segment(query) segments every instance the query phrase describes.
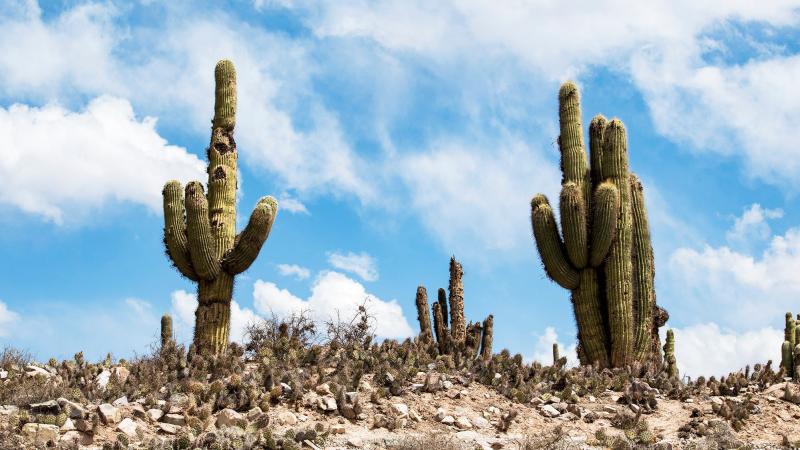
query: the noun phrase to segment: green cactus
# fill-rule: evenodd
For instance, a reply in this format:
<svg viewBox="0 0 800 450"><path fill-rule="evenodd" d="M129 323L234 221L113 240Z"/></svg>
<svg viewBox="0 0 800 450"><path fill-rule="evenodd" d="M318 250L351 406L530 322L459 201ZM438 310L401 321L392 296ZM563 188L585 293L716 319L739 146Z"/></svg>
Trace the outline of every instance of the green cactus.
<svg viewBox="0 0 800 450"><path fill-rule="evenodd" d="M172 319L169 314L164 314L161 319L161 347L163 348L169 346L173 339L173 334Z"/></svg>
<svg viewBox="0 0 800 450"><path fill-rule="evenodd" d="M578 89L572 82L562 84L559 94L559 103L561 168L563 173L560 201L561 235L549 200L540 193L531 200L531 218L536 245L548 277L570 291L578 329L579 355L582 364L598 364L602 367L620 367L635 361L661 363L657 330L666 321L667 313L656 306L654 286L654 261L642 185L637 176L629 172L626 129L619 119L608 120L598 114L589 125L590 165L587 159L583 136Z"/></svg>
<svg viewBox="0 0 800 450"><path fill-rule="evenodd" d="M785 330L784 341L781 348L782 352L781 367L783 367L786 376L797 377L798 362L797 353L795 349L798 343L798 337L800 337L800 321L795 320L791 312L787 312L785 316Z"/></svg>
<svg viewBox="0 0 800 450"><path fill-rule="evenodd" d="M557 362L560 358L560 353L558 343L554 342L552 345L553 365L556 365Z"/></svg>
<svg viewBox="0 0 800 450"><path fill-rule="evenodd" d="M236 76L233 64L227 60L221 60L215 67L215 104L210 145L207 150L208 164L208 194L204 192L203 185L196 181L188 183L184 191L178 181L168 181L163 190L165 223L164 238L168 255L176 268L182 275L198 284L198 303L194 335L194 345L199 350L219 354L225 351L229 340L230 310L234 277L248 268L254 261L268 236L277 212L277 203L274 198L267 196L259 200L245 228L237 236L236 231L237 150L233 135L235 123L236 97Z"/></svg>
<svg viewBox="0 0 800 450"><path fill-rule="evenodd" d="M483 324L481 344L481 358L485 361L490 360L493 354L492 350L493 344L493 315L489 315L484 321Z"/></svg>
<svg viewBox="0 0 800 450"><path fill-rule="evenodd" d="M675 343L673 329L667 330L666 341L663 348L664 352L664 359L666 366L666 371L669 377L674 378L678 378L678 371L676 363L675 350Z"/></svg>

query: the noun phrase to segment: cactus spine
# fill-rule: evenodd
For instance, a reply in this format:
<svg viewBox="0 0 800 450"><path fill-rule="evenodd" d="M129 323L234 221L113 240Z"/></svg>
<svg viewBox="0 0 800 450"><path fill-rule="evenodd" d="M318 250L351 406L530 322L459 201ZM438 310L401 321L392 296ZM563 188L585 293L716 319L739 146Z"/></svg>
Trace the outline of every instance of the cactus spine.
<svg viewBox="0 0 800 450"><path fill-rule="evenodd" d="M674 378L678 378L678 371L676 363L675 351L674 347L675 343L673 329L667 330L666 341L663 348L664 352L664 360L666 364L666 371L669 377Z"/></svg>
<svg viewBox="0 0 800 450"><path fill-rule="evenodd" d="M427 292L424 286L420 286L417 288L416 299L416 303L419 325L420 323L420 337L425 340L432 342L433 340L429 313L428 312L428 301Z"/></svg>
<svg viewBox="0 0 800 450"><path fill-rule="evenodd" d="M572 82L562 84L559 94L559 106L561 167L563 175L560 202L561 234L548 199L540 193L531 200L531 218L536 245L548 277L571 292L572 302L578 328L579 354L582 364L598 364L602 367L620 367L635 361L661 361L657 331L660 317L655 301L653 253L641 182L629 171L626 129L619 119L608 121L600 114L592 120L589 127L590 165L587 159L583 136L578 88Z"/></svg>
<svg viewBox="0 0 800 450"><path fill-rule="evenodd" d="M169 314L164 314L161 319L161 347L164 348L169 346L173 341L173 328L172 319Z"/></svg>
<svg viewBox="0 0 800 450"><path fill-rule="evenodd" d="M219 354L225 351L229 340L230 314L234 277L245 270L252 264L268 236L277 212L277 202L269 195L259 200L244 230L236 235L236 221L237 159L238 155L234 136L236 101L236 76L233 64L226 59L217 63L215 70L215 104L210 145L207 150L208 164L208 193L204 192L203 185L198 181L189 182L184 191L178 181L168 181L163 190L165 223L164 238L168 255L176 268L182 275L198 284L198 307L195 313L194 345L198 350Z"/></svg>

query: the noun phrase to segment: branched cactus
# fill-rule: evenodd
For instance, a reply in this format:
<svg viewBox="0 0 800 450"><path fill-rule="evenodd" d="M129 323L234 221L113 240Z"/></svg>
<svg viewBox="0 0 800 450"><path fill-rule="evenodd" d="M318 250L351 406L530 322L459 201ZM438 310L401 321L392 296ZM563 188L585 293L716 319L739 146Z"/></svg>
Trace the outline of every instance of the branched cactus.
<svg viewBox="0 0 800 450"><path fill-rule="evenodd" d="M617 119L608 121L601 115L595 116L589 127L590 164L587 158L584 142L578 89L572 82L561 85L559 100L561 170L563 174L560 201L560 232L550 203L544 195L538 194L531 201L531 217L535 241L548 277L571 292L572 302L578 329L578 354L582 364L598 364L602 367L621 367L635 361L661 363L657 330L668 318L665 311L657 307L655 303L653 254L641 181L628 168L627 140L625 126Z"/></svg>
<svg viewBox="0 0 800 450"><path fill-rule="evenodd" d="M208 193L204 192L202 183L195 181L189 183L184 190L178 181L169 181L163 191L165 224L164 237L167 253L176 268L182 275L198 284L198 307L195 314L194 346L198 350L219 354L225 351L229 340L230 314L234 277L248 268L254 261L268 236L277 212L277 202L269 195L259 200L244 230L236 234L237 149L234 135L236 104L236 78L234 66L229 60L222 60L215 67L215 103L210 144L207 150L208 164Z"/></svg>
<svg viewBox="0 0 800 450"><path fill-rule="evenodd" d="M433 319L432 334L431 329L430 317L427 311L428 306L427 291L422 285L417 288L416 305L420 327L420 337L423 341L435 335L437 349L439 354L463 354L471 358L480 357L484 359L490 359L492 354L493 334L493 316L489 315L483 322L466 323L464 313L463 285L462 281L463 271L460 263L453 257L450 261L450 289L449 306L445 289L438 289L438 300L434 302L431 308ZM450 320L448 325L448 310Z"/></svg>
<svg viewBox="0 0 800 450"><path fill-rule="evenodd" d="M675 354L675 343L673 329L668 329L666 336L666 341L663 348L665 365L667 375L672 378L678 378L678 372Z"/></svg>
<svg viewBox="0 0 800 450"><path fill-rule="evenodd" d="M164 314L161 319L161 348L169 347L173 340L173 328L172 319L169 314Z"/></svg>

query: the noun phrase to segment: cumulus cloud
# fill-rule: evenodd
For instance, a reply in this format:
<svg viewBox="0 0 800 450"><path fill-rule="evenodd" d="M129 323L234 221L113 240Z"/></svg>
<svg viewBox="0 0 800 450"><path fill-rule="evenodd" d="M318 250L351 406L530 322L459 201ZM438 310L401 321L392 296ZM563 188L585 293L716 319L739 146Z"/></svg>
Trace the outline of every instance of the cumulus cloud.
<svg viewBox="0 0 800 450"><path fill-rule="evenodd" d="M172 309L178 319L176 325L180 327L176 334L178 340L188 340L190 335L188 331L193 329L195 320L195 314L198 304L196 295L188 293L183 290L176 290L171 295ZM252 310L242 307L234 299L231 303L230 330L230 341L235 342L242 343L246 335L247 326L261 320Z"/></svg>
<svg viewBox="0 0 800 450"><path fill-rule="evenodd" d="M2 301L0 301L0 337L8 336L10 333L10 329L14 324L20 320L20 316L15 312L10 310L6 304Z"/></svg>
<svg viewBox="0 0 800 450"><path fill-rule="evenodd" d="M733 228L726 233L726 239L731 243L747 246L748 242L765 240L769 238L772 233L768 220L782 218L784 214L783 210L779 209L766 209L758 204L752 204L749 208L745 210L742 216L736 218Z"/></svg>
<svg viewBox="0 0 800 450"><path fill-rule="evenodd" d="M751 328L777 323L786 311L791 310L800 294L800 279L796 276L800 268L800 228L790 228L783 235L769 236L769 229L756 225L759 233L766 232L769 240L765 249L759 254L735 250L726 245L715 247L706 244L700 249L682 247L673 252L669 260L669 275L671 279L671 289L675 290L675 296L681 299L681 307L695 315L704 315L705 320L713 320L733 326ZM754 210L752 206L735 224L732 232L736 238L740 230L751 228L746 222L759 223L764 219L752 219Z"/></svg>
<svg viewBox="0 0 800 450"><path fill-rule="evenodd" d="M572 367L577 366L579 362L577 357L576 344L572 343L565 344L559 341L557 332L555 327L546 327L543 333L538 336L532 355L526 358L529 361L537 361L544 365L552 365L553 361L553 344L557 343L559 347L560 356L567 356L567 366Z"/></svg>
<svg viewBox="0 0 800 450"><path fill-rule="evenodd" d="M152 306L149 302L136 298L131 297L124 300L125 304L131 309L132 309L138 318L143 321L148 322L153 320L152 310Z"/></svg>
<svg viewBox="0 0 800 450"><path fill-rule="evenodd" d="M129 102L120 98L105 96L93 99L83 111L73 112L54 104L39 108L15 104L6 109L0 107L0 132L5 138L6 143L3 157L0 161L0 176L3 180L0 190L0 202L12 205L60 224L69 221L80 221L82 213L111 201L125 201L143 205L155 212L162 210L161 190L166 180L178 179L184 182L193 179L203 179L204 166L199 159L182 148L168 144L156 131L154 118L137 119Z"/></svg>
<svg viewBox="0 0 800 450"><path fill-rule="evenodd" d="M681 328L673 328L675 336L675 349L678 368L681 376L686 375L695 378L702 375L706 377L713 376L720 377L757 363L763 364L771 359L775 369L780 361L780 345L783 341L783 331L770 327L756 328L743 332L721 329L716 323L708 322ZM662 343L665 339L666 330L662 328Z"/></svg>
<svg viewBox="0 0 800 450"><path fill-rule="evenodd" d="M333 267L355 274L365 281L376 281L379 276L376 259L364 252L358 253L349 252L345 254L337 252L333 252L328 255L328 261Z"/></svg>
<svg viewBox="0 0 800 450"><path fill-rule="evenodd" d="M413 332L400 307L396 300L385 301L367 292L363 285L341 273L330 271L321 273L312 286L310 296L304 300L270 282L257 280L254 286L253 296L255 310L264 315L276 314L279 318L306 310L316 322L321 323L337 317L348 319L356 314L358 307L366 302L367 311L375 320L375 332L379 337L400 339L412 336Z"/></svg>
<svg viewBox="0 0 800 450"><path fill-rule="evenodd" d="M350 194L365 202L373 198L374 190L362 174L363 163L349 145L335 115L326 109L319 97L311 94L311 73L315 65L305 44L242 22L219 10L212 15L178 7L166 8L169 26L126 28L124 34L115 24L122 11L111 6L90 4L69 8L51 17L44 16L35 1L20 3L0 24L11 33L0 37L0 90L12 96L45 100L108 94L133 100L137 108L162 117L164 122L201 134L208 134L208 121L213 111L213 68L218 59L225 56L236 62L239 91L248 93L238 98L237 135L243 159L276 175L287 188L300 192ZM288 210L303 212L302 203L289 200ZM139 48L148 48L146 53L138 54L125 47L132 42ZM52 131L39 129L41 135L53 137ZM148 171L130 170L134 174L140 175ZM27 36L23 41L13 36ZM296 117L303 117L299 126Z"/></svg>
<svg viewBox="0 0 800 450"><path fill-rule="evenodd" d="M304 267L294 264L278 264L277 267L280 274L284 276L292 276L299 280L303 280L310 277L310 271L308 268Z"/></svg>

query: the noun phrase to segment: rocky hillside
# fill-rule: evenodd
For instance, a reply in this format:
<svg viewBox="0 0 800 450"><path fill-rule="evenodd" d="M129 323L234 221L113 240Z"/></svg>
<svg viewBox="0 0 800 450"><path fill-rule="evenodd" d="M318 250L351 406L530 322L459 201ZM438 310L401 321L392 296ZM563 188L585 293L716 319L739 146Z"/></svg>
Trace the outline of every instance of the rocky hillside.
<svg viewBox="0 0 800 450"><path fill-rule="evenodd" d="M781 448L800 442L800 386L785 379L765 383L770 367L759 367L752 373L734 374L726 380L710 380L684 385L666 392L624 372L591 373L585 369L531 368L550 375L540 376L535 394L528 400L513 399L503 393L503 373L495 372L488 383L470 369L441 370L432 362L407 377L386 370L361 375L352 390L344 389L335 376L343 367L327 363L305 379L315 383L297 383L301 376L258 389L252 383L255 379L264 382L264 364L242 359L237 367L228 356L231 372L210 382L193 380L189 364L172 379L154 380L157 384L142 385L143 365L165 364L165 360L147 359L131 363L89 365L80 375L75 361L44 365L31 363L23 366L4 361L1 397L17 404L0 406L0 449L36 448L206 448L217 449L262 448L466 449L601 448ZM583 389L574 381L582 377L598 388ZM135 396L134 384L153 389Z"/></svg>

